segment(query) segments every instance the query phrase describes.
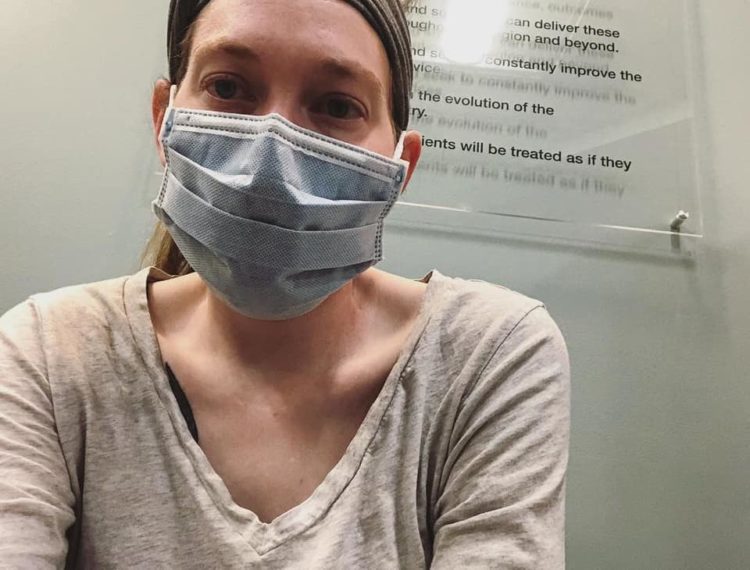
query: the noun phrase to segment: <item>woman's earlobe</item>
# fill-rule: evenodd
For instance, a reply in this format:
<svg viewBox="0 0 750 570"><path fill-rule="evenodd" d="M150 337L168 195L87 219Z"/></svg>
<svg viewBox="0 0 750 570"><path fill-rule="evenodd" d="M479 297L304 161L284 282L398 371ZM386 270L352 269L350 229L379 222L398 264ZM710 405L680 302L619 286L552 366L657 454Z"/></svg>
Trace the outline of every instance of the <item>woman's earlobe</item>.
<svg viewBox="0 0 750 570"><path fill-rule="evenodd" d="M403 151L401 158L409 163L409 167L403 191L405 191L416 169L422 153L422 135L416 131L409 131L404 135L403 146Z"/></svg>

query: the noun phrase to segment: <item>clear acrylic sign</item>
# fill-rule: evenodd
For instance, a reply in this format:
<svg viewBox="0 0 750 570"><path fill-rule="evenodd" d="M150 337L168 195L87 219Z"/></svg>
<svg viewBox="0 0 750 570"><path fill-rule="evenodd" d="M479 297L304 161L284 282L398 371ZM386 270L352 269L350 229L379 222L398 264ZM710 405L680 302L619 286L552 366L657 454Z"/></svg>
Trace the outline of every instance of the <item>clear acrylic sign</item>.
<svg viewBox="0 0 750 570"><path fill-rule="evenodd" d="M424 152L420 168L399 210L428 209L500 216L492 224L503 230L510 218L554 222L564 225L669 234L680 224L682 235L701 235L699 149L692 50L696 42L692 32L690 5L681 0L572 2L533 0L417 0L407 9L413 44L415 78L411 127L423 133ZM680 211L691 213L688 221L675 219ZM465 218L460 224L474 225L476 221Z"/></svg>

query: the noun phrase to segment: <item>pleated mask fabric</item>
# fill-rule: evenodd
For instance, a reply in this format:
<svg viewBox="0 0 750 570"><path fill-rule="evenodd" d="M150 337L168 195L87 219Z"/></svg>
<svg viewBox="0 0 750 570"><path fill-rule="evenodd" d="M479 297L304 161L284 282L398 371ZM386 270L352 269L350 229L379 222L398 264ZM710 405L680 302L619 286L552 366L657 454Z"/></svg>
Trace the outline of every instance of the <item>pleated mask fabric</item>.
<svg viewBox="0 0 750 570"><path fill-rule="evenodd" d="M154 214L163 222L185 258L217 296L241 314L261 320L286 320L307 314L359 274L383 260L382 239L384 221L402 191L409 163L396 158L392 159L294 125L279 115L253 116L170 108L165 115L161 136L167 162L162 187L153 205ZM395 154L400 157L401 143Z"/></svg>

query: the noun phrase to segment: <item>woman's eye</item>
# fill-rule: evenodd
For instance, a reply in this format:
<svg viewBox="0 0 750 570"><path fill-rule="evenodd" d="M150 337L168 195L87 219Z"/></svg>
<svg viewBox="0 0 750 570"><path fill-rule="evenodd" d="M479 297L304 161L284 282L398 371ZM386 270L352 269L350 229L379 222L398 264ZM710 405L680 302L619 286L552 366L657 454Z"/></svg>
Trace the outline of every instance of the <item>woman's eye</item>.
<svg viewBox="0 0 750 570"><path fill-rule="evenodd" d="M230 100L236 98L241 91L237 81L227 78L221 78L212 81L208 86L208 90L211 95L222 100Z"/></svg>
<svg viewBox="0 0 750 570"><path fill-rule="evenodd" d="M363 113L357 104L348 99L340 97L336 97L325 100L322 111L327 115L336 119L356 119L362 117Z"/></svg>

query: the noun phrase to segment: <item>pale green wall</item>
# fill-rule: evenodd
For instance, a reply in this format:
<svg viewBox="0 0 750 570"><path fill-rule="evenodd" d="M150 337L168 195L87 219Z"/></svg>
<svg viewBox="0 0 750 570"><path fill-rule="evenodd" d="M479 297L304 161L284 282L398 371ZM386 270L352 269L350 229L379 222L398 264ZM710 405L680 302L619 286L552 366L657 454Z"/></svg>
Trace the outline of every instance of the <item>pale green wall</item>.
<svg viewBox="0 0 750 570"><path fill-rule="evenodd" d="M744 569L750 567L750 309L747 283L750 279L750 163L747 55L750 51L750 5L744 0L727 0L718 4L701 0L713 180L705 193L705 241L694 264L652 258L503 240L464 238L392 228L387 237L387 269L414 277L436 267L446 274L476 277L505 284L545 301L567 336L574 368L572 448L568 492L568 567L574 569ZM166 0L108 3L99 0L4 0L0 22L0 236L0 312L34 292L128 273L137 268L137 257L151 225L149 203L160 179L149 131L149 94L152 80L162 72Z"/></svg>

